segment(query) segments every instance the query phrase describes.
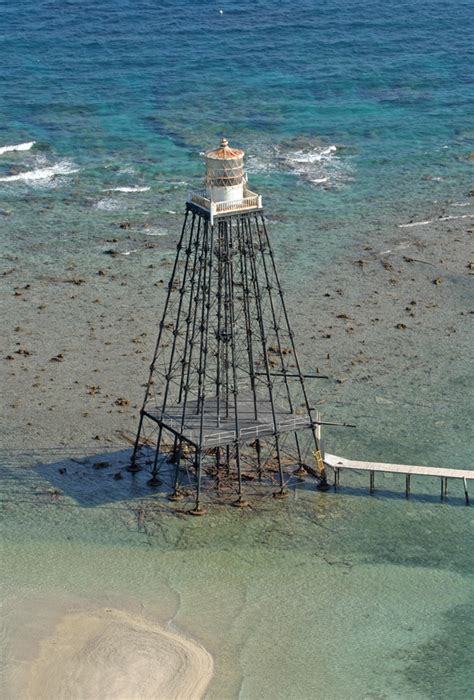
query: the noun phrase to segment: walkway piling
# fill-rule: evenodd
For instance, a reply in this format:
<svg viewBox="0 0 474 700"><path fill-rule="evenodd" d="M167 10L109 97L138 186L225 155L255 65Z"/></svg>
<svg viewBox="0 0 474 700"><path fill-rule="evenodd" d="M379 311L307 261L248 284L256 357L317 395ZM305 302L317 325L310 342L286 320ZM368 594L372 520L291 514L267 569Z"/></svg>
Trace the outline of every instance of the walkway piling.
<svg viewBox="0 0 474 700"><path fill-rule="evenodd" d="M349 459L326 453L324 457L324 463L334 471L334 487L336 491L340 484L340 470L369 471L369 493L373 493L375 489L375 472L405 474L405 497L409 497L411 493L411 475L440 477L440 494L442 502L446 499L448 492L448 479L460 479L463 483L465 502L469 506L469 498L467 482L474 479L474 470L456 469L398 464L358 461Z"/></svg>

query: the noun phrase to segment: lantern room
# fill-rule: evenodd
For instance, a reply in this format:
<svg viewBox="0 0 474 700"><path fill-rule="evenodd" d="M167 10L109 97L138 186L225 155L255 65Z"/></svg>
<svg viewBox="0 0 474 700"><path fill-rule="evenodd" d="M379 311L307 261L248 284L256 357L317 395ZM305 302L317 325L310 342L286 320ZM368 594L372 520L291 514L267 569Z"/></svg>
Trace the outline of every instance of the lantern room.
<svg viewBox="0 0 474 700"><path fill-rule="evenodd" d="M244 194L243 192L245 180L243 164L244 156L244 151L240 149L230 147L227 139L223 138L219 147L215 149L207 151L205 155L206 171L206 185L209 197L212 201L217 202L234 201L243 199Z"/></svg>
<svg viewBox="0 0 474 700"><path fill-rule="evenodd" d="M208 151L204 154L206 170L205 177L205 189L198 191L189 192L187 201L190 207L200 211L206 211L212 224L217 216L227 215L245 211L262 209L262 200L261 196L249 190L247 186L247 180L244 170L244 151L230 146L227 139L223 138L219 147Z"/></svg>

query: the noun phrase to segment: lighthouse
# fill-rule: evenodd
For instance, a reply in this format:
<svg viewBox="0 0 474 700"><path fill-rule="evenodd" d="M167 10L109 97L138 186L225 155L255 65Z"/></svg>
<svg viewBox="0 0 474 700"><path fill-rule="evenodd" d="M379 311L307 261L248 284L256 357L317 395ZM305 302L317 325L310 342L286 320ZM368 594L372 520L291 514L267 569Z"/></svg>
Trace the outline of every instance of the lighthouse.
<svg viewBox="0 0 474 700"><path fill-rule="evenodd" d="M244 167L244 151L222 140L219 146L205 153L205 177L203 190L189 192L152 360L129 471L137 471L146 466L151 467L150 486L168 485L170 500L183 499L193 492L191 514L200 516L214 493L222 494L237 507L247 506L243 485L248 482L275 484L274 497L285 497L287 482L294 473L313 472L324 487L326 481L319 448L318 418L311 406L284 296L279 277L260 195L249 189ZM308 442L311 459L316 455L316 472L308 463Z"/></svg>
<svg viewBox="0 0 474 700"><path fill-rule="evenodd" d="M246 176L244 170L244 150L230 147L227 139L223 138L219 147L205 152L206 173L205 178L205 189L197 192L190 192L188 198L188 204L199 208L208 215L209 223L213 226L215 217L236 212L262 209L262 197L248 189Z"/></svg>

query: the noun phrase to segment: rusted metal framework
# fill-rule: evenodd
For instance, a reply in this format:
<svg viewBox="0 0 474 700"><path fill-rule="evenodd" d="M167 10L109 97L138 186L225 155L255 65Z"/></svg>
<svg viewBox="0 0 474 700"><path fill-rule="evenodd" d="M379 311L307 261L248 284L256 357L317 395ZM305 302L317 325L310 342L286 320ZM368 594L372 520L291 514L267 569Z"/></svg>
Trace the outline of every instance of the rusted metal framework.
<svg viewBox="0 0 474 700"><path fill-rule="evenodd" d="M195 488L194 514L202 514L203 488L211 481L217 489L225 481L232 484L234 505L246 505L243 494L243 481L269 479L277 484L275 496L284 496L289 475L308 470L325 482L325 475L314 471L310 465L313 451L319 451L318 420L310 404L289 318L262 209L226 213L213 217L204 207L188 200L151 366L130 467L131 471L140 469L141 452L146 444L148 455L152 449L150 485L158 485L166 458L174 467L171 500L182 497L182 481Z"/></svg>

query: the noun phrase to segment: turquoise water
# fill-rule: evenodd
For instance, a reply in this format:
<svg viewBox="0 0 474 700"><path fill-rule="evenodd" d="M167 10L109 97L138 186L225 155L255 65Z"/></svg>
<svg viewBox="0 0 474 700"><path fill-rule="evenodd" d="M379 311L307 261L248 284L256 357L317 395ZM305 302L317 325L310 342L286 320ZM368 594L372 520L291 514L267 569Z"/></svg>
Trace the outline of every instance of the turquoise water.
<svg viewBox="0 0 474 700"><path fill-rule="evenodd" d="M406 502L396 497L368 498L356 478L343 495L319 494L300 485L287 503L276 502L271 497L253 494L254 511L215 507L203 520L181 515L166 501L149 495L144 474L117 483L111 475L130 458L128 452L96 454L87 461L79 450L71 461L65 449L1 456L11 466L4 475L9 496L3 505L12 529L5 529L3 555L8 571L1 639L8 641L19 620L30 630L37 618L47 618L53 607L123 606L157 618L200 640L216 657L216 675L209 697L342 698L469 698L472 691L472 587L468 586L471 566L465 547L472 524L459 494L452 493L450 507L439 503L436 491L415 482L425 495ZM6 664L17 671L21 655L13 655L7 644ZM96 459L108 460L111 468L93 469ZM51 487L60 487L63 494L59 499L51 498ZM58 466L67 469L66 477L58 476ZM24 620L33 604L36 611Z"/></svg>
<svg viewBox="0 0 474 700"><path fill-rule="evenodd" d="M370 2L356 8L343 0L318 3L300 1L294 4L269 2L210 3L198 8L193 3L105 2L100 4L84 2L2 3L0 99L1 146L36 141L33 151L1 155L0 177L28 173L39 180L0 181L3 207L15 210L4 222L9 239L27 230L46 200L54 209L54 221L34 226L44 245L56 240L61 226L73 229L83 248L82 229L90 247L113 209L132 213L137 219L171 225L166 211L180 209L188 186L201 178L199 152L214 144L223 132L251 155L248 165L252 180L279 214L289 212L300 229L316 218L321 228L330 223L345 236L403 215L408 219L440 200L463 198L468 186L469 153L472 149L472 75L470 33L472 10L469 2L390 3ZM135 197L103 192L118 186L146 186L151 190ZM51 166L54 173L38 173Z"/></svg>
<svg viewBox="0 0 474 700"><path fill-rule="evenodd" d="M414 221L472 214L470 172L474 139L472 124L472 8L469 2L320 2L160 2L0 2L0 224L4 270L14 266L46 298L46 279L74 264L75 275L94 276L115 236L122 252L158 241L156 268L170 259L188 188L199 185L203 173L200 152L215 145L222 133L246 150L250 185L263 194L277 256L290 299L298 299L294 323L304 343L303 357L331 373L343 373L336 363L351 357L346 342L307 342L306 333L325 304L319 285L334 263L367 245L379 251L386 241L411 231L398 226ZM366 479L350 475L341 493L316 494L310 485L300 484L284 504L253 492L255 510L216 509L205 519L193 520L174 512L161 496L150 496L141 475L116 482L111 476L127 456L111 448L111 467L100 471L83 461L79 418L77 444L57 451L56 417L38 411L32 420L43 426L42 452L33 444L2 455L4 486L3 556L5 607L2 630L7 674L22 667L11 646L27 611L74 605L117 605L146 611L201 641L216 657L216 674L210 698L472 698L472 518L459 485L453 485L448 504L439 504L438 484L414 481L414 498L405 503L401 478L381 478L377 497L368 497ZM471 468L469 338L465 333L431 342L430 328L449 324L469 302L467 283L453 278L442 287L444 308L424 318L418 334L404 335L404 348L366 336L377 356L369 379L317 387L329 417L358 423L354 433L327 432L331 448L355 457ZM130 299L121 301L124 316L135 314L134 294L161 292L145 279L146 257L130 255L117 261L117 279L110 281L108 300L112 306L124 279L134 281ZM129 361L126 369L113 376L116 387L142 384L145 364ZM80 316L72 325L62 309L54 332L84 344ZM369 273L357 290L344 288L345 298L362 303L371 283ZM143 327L157 317L153 309L142 308ZM47 334L33 318L37 339ZM117 227L122 220L132 224L125 232ZM94 319L97 307L82 310Z"/></svg>

